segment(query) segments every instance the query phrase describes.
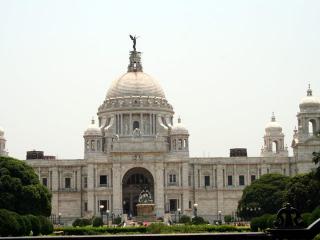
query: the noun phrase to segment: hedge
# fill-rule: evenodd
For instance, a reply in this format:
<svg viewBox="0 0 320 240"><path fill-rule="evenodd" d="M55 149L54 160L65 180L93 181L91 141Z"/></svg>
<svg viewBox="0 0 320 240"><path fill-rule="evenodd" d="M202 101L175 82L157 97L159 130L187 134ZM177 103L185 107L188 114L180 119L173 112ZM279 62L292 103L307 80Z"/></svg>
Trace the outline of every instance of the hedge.
<svg viewBox="0 0 320 240"><path fill-rule="evenodd" d="M81 227L59 227L54 230L59 231L63 231L65 235L87 235L110 234L126 234L130 233L134 234L153 233L151 234L160 233L187 233L210 232L242 232L247 231L251 228L245 227L240 228L235 226L223 225L218 226L214 225L175 225L169 226L159 223L155 223L145 227L141 226L137 227L109 227L105 226L101 227L93 227L89 226Z"/></svg>

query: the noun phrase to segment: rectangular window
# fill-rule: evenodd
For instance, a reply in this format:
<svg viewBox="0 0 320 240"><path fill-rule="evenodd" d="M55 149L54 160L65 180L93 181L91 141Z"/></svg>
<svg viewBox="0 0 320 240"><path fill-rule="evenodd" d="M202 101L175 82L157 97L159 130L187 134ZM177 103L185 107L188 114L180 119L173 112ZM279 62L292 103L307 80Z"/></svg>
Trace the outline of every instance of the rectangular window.
<svg viewBox="0 0 320 240"><path fill-rule="evenodd" d="M210 186L210 176L204 176L204 183L205 187L208 186Z"/></svg>
<svg viewBox="0 0 320 240"><path fill-rule="evenodd" d="M176 182L176 175L174 174L170 174L169 177L169 183L171 184L175 184Z"/></svg>
<svg viewBox="0 0 320 240"><path fill-rule="evenodd" d="M88 209L88 202L84 202L84 211L86 211L87 213Z"/></svg>
<svg viewBox="0 0 320 240"><path fill-rule="evenodd" d="M84 188L87 188L88 186L88 184L87 177L84 177L84 183L83 181L84 185Z"/></svg>
<svg viewBox="0 0 320 240"><path fill-rule="evenodd" d="M189 202L189 209L193 208L192 207L192 204L190 200Z"/></svg>
<svg viewBox="0 0 320 240"><path fill-rule="evenodd" d="M245 184L245 182L244 175L240 175L239 178L239 184L240 186L244 186Z"/></svg>
<svg viewBox="0 0 320 240"><path fill-rule="evenodd" d="M256 175L251 175L251 183L256 180Z"/></svg>
<svg viewBox="0 0 320 240"><path fill-rule="evenodd" d="M232 175L228 175L228 186L232 186L233 184L233 182Z"/></svg>
<svg viewBox="0 0 320 240"><path fill-rule="evenodd" d="M188 179L188 186L191 186L191 176L189 174Z"/></svg>
<svg viewBox="0 0 320 240"><path fill-rule="evenodd" d="M47 178L42 178L42 184L47 187Z"/></svg>
<svg viewBox="0 0 320 240"><path fill-rule="evenodd" d="M170 199L169 203L170 205L170 212L176 212L177 210L177 199Z"/></svg>
<svg viewBox="0 0 320 240"><path fill-rule="evenodd" d="M107 185L107 175L100 175L100 187L106 187Z"/></svg>
<svg viewBox="0 0 320 240"><path fill-rule="evenodd" d="M65 177L65 188L71 188L71 178L67 177L66 179Z"/></svg>

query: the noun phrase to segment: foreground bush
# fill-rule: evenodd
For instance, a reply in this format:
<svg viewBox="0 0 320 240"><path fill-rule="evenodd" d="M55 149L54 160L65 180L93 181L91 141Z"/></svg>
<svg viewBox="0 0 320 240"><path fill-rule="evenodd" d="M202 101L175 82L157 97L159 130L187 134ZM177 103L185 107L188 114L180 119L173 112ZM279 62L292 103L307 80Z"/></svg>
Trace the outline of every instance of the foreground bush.
<svg viewBox="0 0 320 240"><path fill-rule="evenodd" d="M40 233L43 235L47 235L53 232L53 225L46 217L42 216L38 216L38 217L40 224Z"/></svg>
<svg viewBox="0 0 320 240"><path fill-rule="evenodd" d="M73 227L79 226L81 227L83 226L87 226L92 224L92 220L91 219L83 218L77 218L72 224Z"/></svg>
<svg viewBox="0 0 320 240"><path fill-rule="evenodd" d="M0 209L0 236L29 236L31 232L35 236L40 234L45 235L49 234L53 232L53 225L46 217L42 216L24 215L20 215L14 212L4 209Z"/></svg>
<svg viewBox="0 0 320 240"><path fill-rule="evenodd" d="M191 218L190 217L186 215L182 215L180 219L180 223L185 223L186 224L191 222Z"/></svg>
<svg viewBox="0 0 320 240"><path fill-rule="evenodd" d="M255 232L258 231L262 231L268 228L273 228L274 226L274 222L276 218L276 215L266 214L265 214L260 217L256 217L252 219L250 224L251 228L251 230Z"/></svg>
<svg viewBox="0 0 320 240"><path fill-rule="evenodd" d="M191 222L193 222L191 223L197 225L202 224L208 224L208 221L205 221L202 217L198 216L197 217L193 217Z"/></svg>
<svg viewBox="0 0 320 240"><path fill-rule="evenodd" d="M95 217L92 222L92 226L94 227L98 227L103 226L103 221L101 217Z"/></svg>

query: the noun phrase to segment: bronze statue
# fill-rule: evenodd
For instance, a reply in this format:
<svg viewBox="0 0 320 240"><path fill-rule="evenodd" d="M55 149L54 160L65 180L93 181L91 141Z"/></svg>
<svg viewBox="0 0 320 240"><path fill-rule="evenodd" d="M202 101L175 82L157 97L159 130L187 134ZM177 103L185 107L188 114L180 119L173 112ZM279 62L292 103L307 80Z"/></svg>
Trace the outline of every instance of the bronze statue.
<svg viewBox="0 0 320 240"><path fill-rule="evenodd" d="M136 40L138 37L130 35L129 35L131 39L133 42L133 48L135 52L136 50Z"/></svg>

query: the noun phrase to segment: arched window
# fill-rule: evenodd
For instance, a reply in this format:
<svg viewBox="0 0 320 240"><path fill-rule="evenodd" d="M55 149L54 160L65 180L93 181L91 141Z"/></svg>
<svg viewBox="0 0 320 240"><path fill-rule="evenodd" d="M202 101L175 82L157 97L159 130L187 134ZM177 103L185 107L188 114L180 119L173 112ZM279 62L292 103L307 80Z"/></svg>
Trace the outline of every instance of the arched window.
<svg viewBox="0 0 320 240"><path fill-rule="evenodd" d="M273 141L272 144L272 151L273 153L277 153L278 151L278 142L277 141Z"/></svg>
<svg viewBox="0 0 320 240"><path fill-rule="evenodd" d="M91 150L94 151L95 149L95 143L94 142L96 141L92 140L91 141Z"/></svg>
<svg viewBox="0 0 320 240"><path fill-rule="evenodd" d="M100 140L97 140L97 151L100 151L101 145L100 144Z"/></svg>
<svg viewBox="0 0 320 240"><path fill-rule="evenodd" d="M139 122L138 121L134 121L133 124L133 130L138 129L139 129Z"/></svg>
<svg viewBox="0 0 320 240"><path fill-rule="evenodd" d="M309 120L308 125L308 132L310 136L314 135L316 132L316 123L314 119L310 119L312 120Z"/></svg>
<svg viewBox="0 0 320 240"><path fill-rule="evenodd" d="M176 139L174 139L173 142L173 149L176 150Z"/></svg>
<svg viewBox="0 0 320 240"><path fill-rule="evenodd" d="M178 142L178 149L181 150L182 150L182 147L183 143L182 139L179 139Z"/></svg>

